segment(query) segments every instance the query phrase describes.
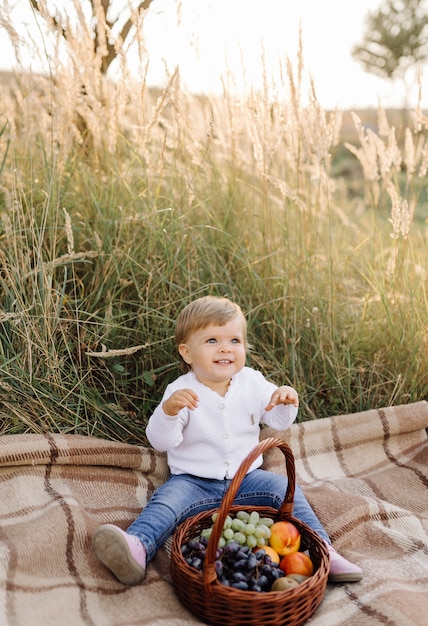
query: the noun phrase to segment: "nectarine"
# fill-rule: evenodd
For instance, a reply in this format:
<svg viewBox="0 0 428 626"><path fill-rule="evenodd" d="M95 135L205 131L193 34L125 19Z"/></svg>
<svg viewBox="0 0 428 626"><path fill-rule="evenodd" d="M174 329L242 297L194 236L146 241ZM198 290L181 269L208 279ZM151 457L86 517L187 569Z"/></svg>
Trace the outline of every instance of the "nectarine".
<svg viewBox="0 0 428 626"><path fill-rule="evenodd" d="M271 536L269 539L269 545L281 556L292 553L299 551L301 538L300 532L296 526L290 522L286 521L277 521L271 527Z"/></svg>
<svg viewBox="0 0 428 626"><path fill-rule="evenodd" d="M279 567L286 575L293 574L300 574L306 576L312 576L314 571L314 567L312 562L309 556L302 552L293 552L295 553L290 553L282 557Z"/></svg>

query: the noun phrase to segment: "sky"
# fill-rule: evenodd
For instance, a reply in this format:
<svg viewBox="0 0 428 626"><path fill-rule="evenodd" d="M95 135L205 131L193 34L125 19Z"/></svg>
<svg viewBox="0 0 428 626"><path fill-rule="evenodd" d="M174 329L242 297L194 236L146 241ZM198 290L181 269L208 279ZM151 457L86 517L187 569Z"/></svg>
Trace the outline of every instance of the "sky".
<svg viewBox="0 0 428 626"><path fill-rule="evenodd" d="M352 46L361 41L364 33L364 20L368 13L377 9L383 4L381 0L182 0L154 0L144 20L145 39L150 61L148 77L149 84L162 84L165 64L172 70L179 64L182 81L192 92L221 93L222 87L221 77L227 75L230 83L238 90L262 86L263 67L276 82L284 84L279 77L280 68L285 69L286 58L296 65L298 50L299 30L302 29L303 53L305 77L313 77L318 101L323 108L356 109L381 106L386 108L403 106L405 89L400 81L392 82L367 73L351 55ZM9 69L13 64L13 56L5 33L0 27L0 69ZM34 18L28 8L30 0L16 0L15 25L21 22L34 23ZM407 105L411 108L417 105L417 88L407 93ZM428 106L428 81L423 77L422 106ZM29 66L36 71L35 63L28 60ZM422 69L428 76L428 64ZM178 24L177 13L178 4L180 20ZM67 0L56 0L57 4Z"/></svg>

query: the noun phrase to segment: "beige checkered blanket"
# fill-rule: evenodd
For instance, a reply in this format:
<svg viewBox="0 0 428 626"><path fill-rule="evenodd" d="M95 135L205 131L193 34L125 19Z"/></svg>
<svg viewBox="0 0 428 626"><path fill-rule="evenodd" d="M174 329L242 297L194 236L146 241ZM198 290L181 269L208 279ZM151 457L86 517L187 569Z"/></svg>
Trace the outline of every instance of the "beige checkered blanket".
<svg viewBox="0 0 428 626"><path fill-rule="evenodd" d="M168 545L163 548L149 567L145 581L139 587L125 588L98 562L91 549L90 535L100 523L113 522L125 528L137 515L151 493L167 476L165 456L146 448L75 435L30 434L0 437L0 626L182 626L202 623L181 606L171 586ZM329 585L320 607L307 623L311 626L357 625L423 626L428 618L428 402L418 403L334 417L292 426L280 435L290 443L295 456L297 479L340 552L363 567L365 575L363 581L355 584ZM284 472L283 454L275 448L267 453L264 465L273 471ZM278 434L263 430L263 436Z"/></svg>

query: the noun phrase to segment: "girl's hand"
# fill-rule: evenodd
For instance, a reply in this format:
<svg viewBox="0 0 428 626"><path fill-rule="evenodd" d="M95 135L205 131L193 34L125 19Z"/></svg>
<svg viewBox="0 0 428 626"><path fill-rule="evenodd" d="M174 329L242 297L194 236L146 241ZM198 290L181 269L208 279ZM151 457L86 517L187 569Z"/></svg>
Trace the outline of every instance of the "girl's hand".
<svg viewBox="0 0 428 626"><path fill-rule="evenodd" d="M169 416L176 416L180 410L186 407L191 410L194 410L198 405L199 399L195 392L189 389L185 389L174 392L163 404L163 412Z"/></svg>
<svg viewBox="0 0 428 626"><path fill-rule="evenodd" d="M292 404L297 407L299 406L298 394L292 387L288 386L281 386L274 392L269 403L265 408L266 411L270 411L273 407L279 404Z"/></svg>

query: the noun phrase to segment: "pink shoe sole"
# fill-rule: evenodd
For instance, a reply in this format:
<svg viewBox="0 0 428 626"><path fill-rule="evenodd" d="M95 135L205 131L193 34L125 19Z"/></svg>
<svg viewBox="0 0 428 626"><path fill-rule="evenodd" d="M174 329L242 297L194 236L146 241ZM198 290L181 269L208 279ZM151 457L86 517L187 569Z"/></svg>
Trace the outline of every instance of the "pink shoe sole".
<svg viewBox="0 0 428 626"><path fill-rule="evenodd" d="M333 547L329 545L330 568L328 578L329 582L337 583L352 582L359 582L363 577L363 572L358 566L352 563L337 553Z"/></svg>
<svg viewBox="0 0 428 626"><path fill-rule="evenodd" d="M144 548L137 538L127 534L121 529L113 525L106 524L99 527L95 532L93 538L93 547L96 554L100 560L114 575L122 584L130 586L137 585L145 578L146 553Z"/></svg>

